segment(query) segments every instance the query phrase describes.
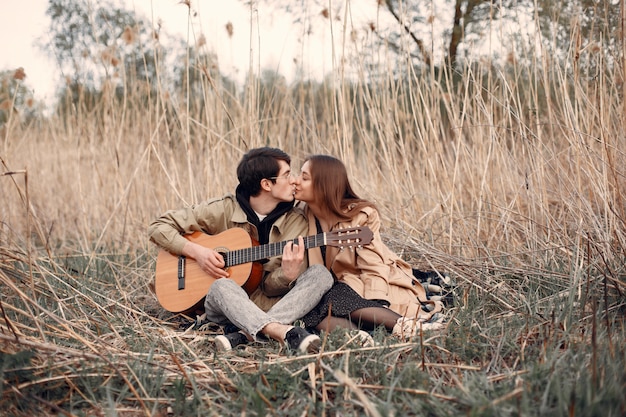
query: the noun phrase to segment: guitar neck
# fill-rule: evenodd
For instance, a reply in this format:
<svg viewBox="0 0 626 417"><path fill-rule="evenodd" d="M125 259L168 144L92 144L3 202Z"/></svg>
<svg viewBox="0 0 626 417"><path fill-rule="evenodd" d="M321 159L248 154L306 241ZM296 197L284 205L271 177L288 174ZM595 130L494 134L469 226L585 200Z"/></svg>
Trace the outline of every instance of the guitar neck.
<svg viewBox="0 0 626 417"><path fill-rule="evenodd" d="M254 262L272 257L281 255L286 244L290 242L297 244L299 239L295 239L280 242L275 242L243 249L232 250L223 254L226 268L227 267L252 262ZM304 244L306 249L322 246L326 245L326 233L320 233L316 235L304 237Z"/></svg>

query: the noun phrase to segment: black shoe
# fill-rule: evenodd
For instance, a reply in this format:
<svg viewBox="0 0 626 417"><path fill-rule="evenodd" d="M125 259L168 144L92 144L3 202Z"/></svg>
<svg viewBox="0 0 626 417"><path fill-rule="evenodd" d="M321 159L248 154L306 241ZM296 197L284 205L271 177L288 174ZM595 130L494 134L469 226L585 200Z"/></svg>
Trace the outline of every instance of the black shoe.
<svg viewBox="0 0 626 417"><path fill-rule="evenodd" d="M448 273L444 272L430 271L423 271L413 268L412 272L414 276L421 284L425 290L428 299L441 301L447 307L451 307L454 305L456 293L456 284L450 277Z"/></svg>
<svg viewBox="0 0 626 417"><path fill-rule="evenodd" d="M241 345L247 344L249 341L246 335L241 332L235 332L231 333L217 336L214 340L218 351L229 351L238 346Z"/></svg>
<svg viewBox="0 0 626 417"><path fill-rule="evenodd" d="M315 353L319 352L321 341L320 337L314 334L309 333L304 329L300 327L294 327L288 331L285 336L285 344L293 351L298 351L301 353Z"/></svg>

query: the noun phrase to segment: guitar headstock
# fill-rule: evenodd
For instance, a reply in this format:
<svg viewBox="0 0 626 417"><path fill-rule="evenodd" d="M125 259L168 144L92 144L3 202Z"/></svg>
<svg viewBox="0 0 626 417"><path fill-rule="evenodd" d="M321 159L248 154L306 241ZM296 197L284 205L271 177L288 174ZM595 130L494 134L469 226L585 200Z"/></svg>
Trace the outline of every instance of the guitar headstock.
<svg viewBox="0 0 626 417"><path fill-rule="evenodd" d="M373 232L366 226L358 226L360 227L355 227L337 230L325 233L326 243L328 246L341 247L350 247L367 245L373 240Z"/></svg>

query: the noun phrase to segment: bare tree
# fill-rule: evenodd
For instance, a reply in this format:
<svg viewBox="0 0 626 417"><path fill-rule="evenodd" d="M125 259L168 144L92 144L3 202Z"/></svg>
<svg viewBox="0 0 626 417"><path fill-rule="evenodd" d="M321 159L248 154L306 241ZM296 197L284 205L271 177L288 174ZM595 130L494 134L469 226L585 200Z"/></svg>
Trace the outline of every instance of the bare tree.
<svg viewBox="0 0 626 417"><path fill-rule="evenodd" d="M375 11L368 22L364 22L379 40L378 46L383 44L396 51L408 52L416 62L427 66L444 64L454 66L459 59L463 44L469 33L479 37L489 30L489 24L506 17L504 12L526 4L532 4L527 0L445 0L437 2L430 1L377 0ZM259 0L259 2L281 9L293 15L296 22L307 22L306 13L318 13L325 17L331 16L339 20L349 2L345 0L333 4L333 10L328 10L328 2L321 0L314 0L306 5L274 0ZM440 37L445 46L442 59L438 61L435 57L433 42L434 37ZM372 2L352 2L349 7L364 7L365 4L372 6ZM384 27L379 27L379 22L386 22Z"/></svg>
<svg viewBox="0 0 626 417"><path fill-rule="evenodd" d="M134 82L139 81L153 85L156 81L159 57L156 48L152 48L150 42L158 38L158 32L133 12L114 6L107 1L100 2L96 5L78 0L48 0L47 14L50 18L50 42L43 48L54 57L69 84L80 85L90 89L99 89L103 80L126 80Z"/></svg>

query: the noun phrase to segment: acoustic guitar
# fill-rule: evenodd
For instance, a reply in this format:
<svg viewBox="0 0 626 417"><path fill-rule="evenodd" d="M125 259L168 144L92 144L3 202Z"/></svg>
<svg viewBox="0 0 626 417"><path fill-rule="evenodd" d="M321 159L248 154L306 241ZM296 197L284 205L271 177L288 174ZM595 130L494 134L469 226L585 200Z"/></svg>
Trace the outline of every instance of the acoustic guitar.
<svg viewBox="0 0 626 417"><path fill-rule="evenodd" d="M210 235L200 232L195 232L184 237L189 240L219 252L224 258L225 268L230 274L229 279L233 280L250 295L260 284L263 273L262 265L258 261L272 257L282 255L284 246L291 241L297 244L297 239L260 245L242 228L232 228L216 235ZM189 311L201 302L216 279L203 271L194 259L174 255L163 249L157 255L155 281L155 291L157 299L164 309L176 313ZM304 238L305 249L322 246L347 247L361 246L371 243L373 232L366 226L326 232Z"/></svg>

